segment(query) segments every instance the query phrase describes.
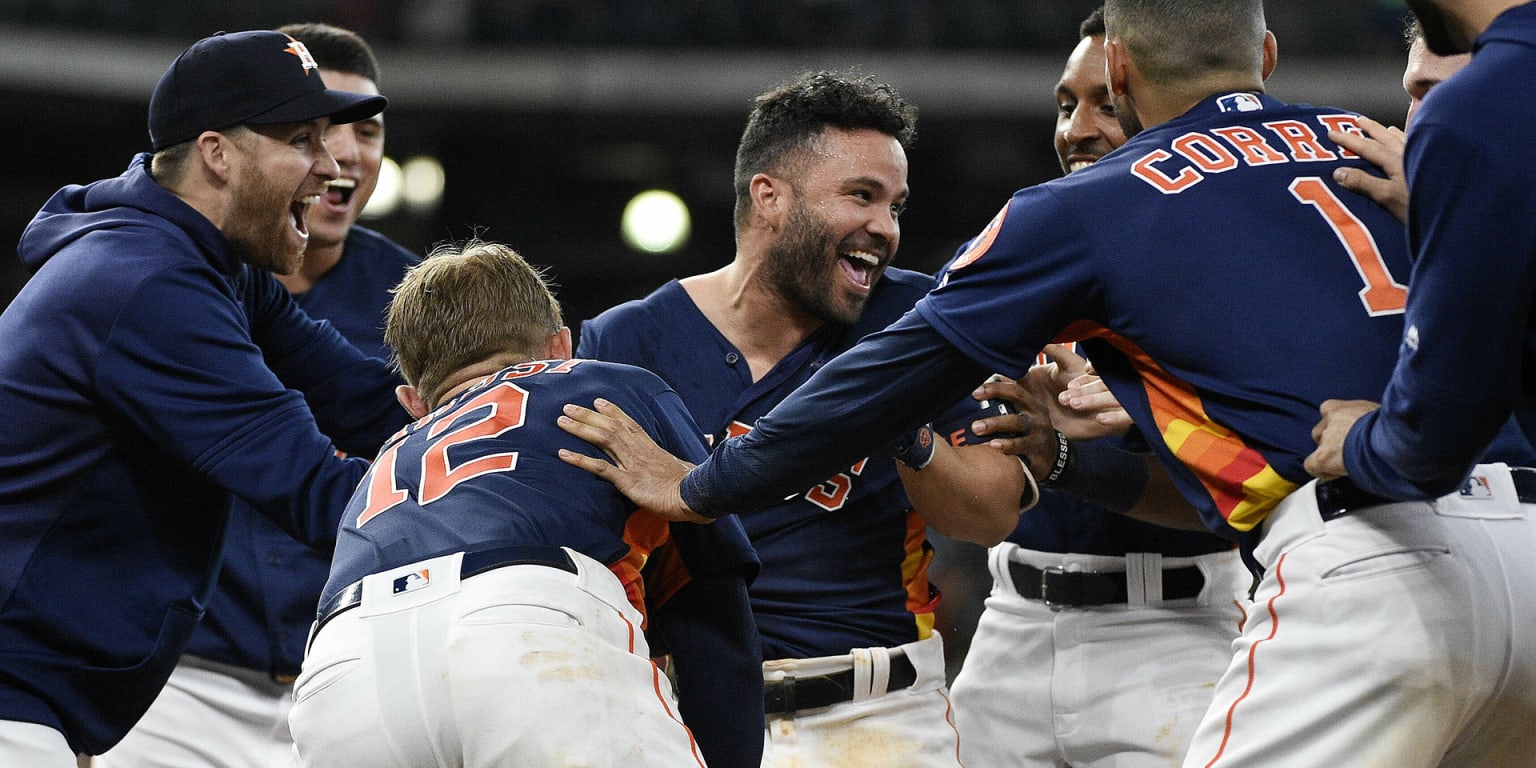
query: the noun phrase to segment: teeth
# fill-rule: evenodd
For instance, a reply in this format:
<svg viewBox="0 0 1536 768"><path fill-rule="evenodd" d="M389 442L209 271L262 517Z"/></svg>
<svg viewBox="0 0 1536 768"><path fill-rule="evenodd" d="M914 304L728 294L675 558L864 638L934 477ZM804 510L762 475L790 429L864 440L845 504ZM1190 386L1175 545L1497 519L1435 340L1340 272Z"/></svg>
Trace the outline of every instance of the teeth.
<svg viewBox="0 0 1536 768"><path fill-rule="evenodd" d="M302 197L299 201L301 204L308 205L318 204L321 199L321 195L309 195Z"/></svg>
<svg viewBox="0 0 1536 768"><path fill-rule="evenodd" d="M858 261L872 267L878 266L880 261L879 257L871 253L864 251L849 251L841 255L853 261Z"/></svg>
<svg viewBox="0 0 1536 768"><path fill-rule="evenodd" d="M1095 161L1077 161L1069 164L1069 171L1074 172L1090 166Z"/></svg>
<svg viewBox="0 0 1536 768"><path fill-rule="evenodd" d="M336 188L355 189L357 180L348 178L337 178L326 182L326 186Z"/></svg>

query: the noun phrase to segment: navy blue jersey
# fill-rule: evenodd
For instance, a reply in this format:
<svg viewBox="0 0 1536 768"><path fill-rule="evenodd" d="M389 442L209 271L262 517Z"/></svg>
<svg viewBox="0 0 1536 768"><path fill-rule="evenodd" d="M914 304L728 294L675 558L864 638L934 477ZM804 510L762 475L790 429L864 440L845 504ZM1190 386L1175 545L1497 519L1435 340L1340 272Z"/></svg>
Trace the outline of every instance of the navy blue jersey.
<svg viewBox="0 0 1536 768"><path fill-rule="evenodd" d="M653 374L633 367L581 359L522 363L502 370L449 400L392 438L378 455L343 516L330 575L321 602L366 575L449 552L526 544L567 546L608 565L623 582L638 610L647 612L642 572L651 553L671 541L684 559L671 584L651 587L670 593L681 587L679 580L705 573L735 572L746 578L755 564L750 545L734 518L707 526L681 525L691 530L674 538L668 522L636 508L610 484L558 458L559 447L600 456L592 446L562 431L556 423L566 402L590 404L600 396L623 408L665 449L690 461L703 460L706 445L677 395Z"/></svg>
<svg viewBox="0 0 1536 768"><path fill-rule="evenodd" d="M0 436L0 718L48 724L61 730L75 750L99 754L122 737L157 695L189 639L214 583L232 492L306 541L325 543L334 538L339 514L364 470L364 461L337 459L335 450L370 454L407 419L393 400L394 377L381 362L362 355L332 329L305 316L274 277L239 263L212 222L149 178L142 154L121 177L61 190L44 206L24 233L19 252L33 276L0 318L0 408L10 419Z"/></svg>
<svg viewBox="0 0 1536 768"><path fill-rule="evenodd" d="M332 554L329 547L311 547L290 535L237 499L226 535L225 556L218 583L202 622L185 651L190 654L276 675L298 674L316 600L327 578ZM372 230L353 225L344 243L342 259L295 300L310 317L328 322L352 344L371 356L386 360L390 354L383 338L383 322L391 290L419 257Z"/></svg>
<svg viewBox="0 0 1536 768"><path fill-rule="evenodd" d="M1149 128L1089 168L1016 194L967 254L957 259L941 285L917 309L940 334L973 359L1005 372L1022 372L1044 342L1082 340L1098 371L1168 464L1175 480L1214 530L1251 531L1280 499L1309 478L1301 463L1315 446L1310 436L1320 401L1331 397L1370 398L1385 384L1401 333L1408 267L1403 228L1385 210L1331 182L1334 167L1366 164L1325 139L1329 129L1357 130L1352 113L1282 103L1267 96L1235 93L1209 97L1177 119Z"/></svg>
<svg viewBox="0 0 1536 768"><path fill-rule="evenodd" d="M343 257L305 292L295 296L295 301L311 317L328 321L346 338L365 353L383 359L389 359L390 351L383 338L383 328L392 290L410 267L420 261L420 257L372 230L354 225L350 229L343 247Z"/></svg>
<svg viewBox="0 0 1536 768"><path fill-rule="evenodd" d="M891 459L864 457L853 461L782 501L740 516L763 565L749 592L767 658L804 658L843 654L856 647L894 646L926 637L932 629L934 599L926 574L932 555L923 519L912 511ZM755 383L745 357L709 322L677 281L669 282L644 299L617 306L582 324L578 355L639 365L657 373L679 393L693 416L717 446L750 430L757 420L836 355L903 314L932 284L931 276L891 268L877 284L861 319L853 326L826 325L810 336ZM822 426L834 435L840 427L833 421Z"/></svg>
<svg viewBox="0 0 1536 768"><path fill-rule="evenodd" d="M1536 4L1507 9L1475 40L1472 63L1429 93L1408 134L1405 163L1409 185L1409 225L1415 258L1407 314L1408 331L1390 384L1381 398L1381 409L1363 418L1350 433L1343 456L1351 478L1367 490L1396 499L1436 496L1458 486L1500 423L1513 412L1526 436L1536 442L1536 319L1531 311L1536 292L1536 165L1530 146L1529 128L1536 123L1536 106L1527 96L1536 73Z"/></svg>

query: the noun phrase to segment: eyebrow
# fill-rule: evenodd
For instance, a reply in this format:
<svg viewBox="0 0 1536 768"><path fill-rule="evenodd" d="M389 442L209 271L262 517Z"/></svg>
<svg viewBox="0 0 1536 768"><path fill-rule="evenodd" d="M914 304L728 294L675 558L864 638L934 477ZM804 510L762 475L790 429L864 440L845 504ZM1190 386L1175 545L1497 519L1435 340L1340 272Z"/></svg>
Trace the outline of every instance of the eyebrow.
<svg viewBox="0 0 1536 768"><path fill-rule="evenodd" d="M1089 88L1085 94L1079 95L1062 82L1057 85L1055 94L1059 97L1064 95L1073 97L1081 101L1091 97L1099 97L1103 100L1107 100L1109 96L1109 90L1107 85L1096 85Z"/></svg>
<svg viewBox="0 0 1536 768"><path fill-rule="evenodd" d="M858 186L863 185L873 187L883 192L887 190L887 185L878 179L866 176L859 176L848 179L845 183L850 186ZM903 200L910 195L910 188L904 188L896 196L898 200Z"/></svg>

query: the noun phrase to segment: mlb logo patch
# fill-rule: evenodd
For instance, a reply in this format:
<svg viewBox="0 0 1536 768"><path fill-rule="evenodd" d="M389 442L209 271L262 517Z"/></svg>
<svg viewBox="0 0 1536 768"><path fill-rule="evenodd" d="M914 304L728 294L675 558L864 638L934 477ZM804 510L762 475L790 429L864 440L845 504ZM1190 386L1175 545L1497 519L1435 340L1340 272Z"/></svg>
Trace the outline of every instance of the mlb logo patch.
<svg viewBox="0 0 1536 768"><path fill-rule="evenodd" d="M430 572L428 568L409 573L392 580L392 594L397 595L418 590L424 588L430 584Z"/></svg>
<svg viewBox="0 0 1536 768"><path fill-rule="evenodd" d="M1477 499L1485 499L1494 497L1490 482L1485 476L1473 475L1467 481L1458 493L1462 498Z"/></svg>
<svg viewBox="0 0 1536 768"><path fill-rule="evenodd" d="M1262 102L1254 95L1247 93L1235 93L1220 97L1217 102L1220 112L1238 112L1259 111L1263 109Z"/></svg>

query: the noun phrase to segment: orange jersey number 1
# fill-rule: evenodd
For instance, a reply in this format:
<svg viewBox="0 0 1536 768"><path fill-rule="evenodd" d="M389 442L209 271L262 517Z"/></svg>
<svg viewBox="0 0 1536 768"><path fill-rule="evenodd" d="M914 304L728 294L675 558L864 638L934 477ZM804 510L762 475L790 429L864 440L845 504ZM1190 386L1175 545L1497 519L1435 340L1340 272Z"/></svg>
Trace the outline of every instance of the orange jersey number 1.
<svg viewBox="0 0 1536 768"><path fill-rule="evenodd" d="M1400 313L1404 310L1408 288L1393 278L1372 235L1360 220L1343 204L1332 190L1319 177L1299 177L1290 184L1289 190L1296 199L1314 208L1326 221L1348 253L1366 286L1358 293L1370 316Z"/></svg>

